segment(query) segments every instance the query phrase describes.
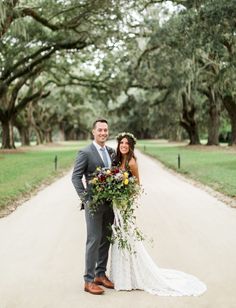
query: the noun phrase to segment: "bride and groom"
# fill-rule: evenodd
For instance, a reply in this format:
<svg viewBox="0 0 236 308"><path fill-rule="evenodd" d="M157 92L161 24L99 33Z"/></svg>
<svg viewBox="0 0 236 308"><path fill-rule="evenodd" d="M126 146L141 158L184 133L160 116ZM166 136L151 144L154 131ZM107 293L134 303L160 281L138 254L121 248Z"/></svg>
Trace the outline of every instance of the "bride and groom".
<svg viewBox="0 0 236 308"><path fill-rule="evenodd" d="M111 251L111 267L110 280L106 275L108 256L112 231L111 224L117 224L122 226L122 217L117 208L112 208L111 204L105 202L100 204L96 212L92 214L89 208L89 202L92 193L90 182L97 167L105 167L109 168L114 162L119 164L119 168L126 170L139 181L138 167L134 153L134 148L136 141L133 135L129 133L120 133L117 138L118 143L117 147L117 151L105 145L109 133L108 126L108 122L104 119L99 119L94 122L92 131L94 138L93 142L85 148L80 150L76 159L72 177L73 184L82 202L82 206L85 210L85 215L87 231L87 236L85 258L84 290L92 294L99 295L105 293L102 287L119 290L128 290L137 289L146 291L150 293L165 296L194 296L199 295L205 292L206 288L205 284L193 276L179 271L159 268L153 261L147 252L141 241L135 241L131 232L126 237L128 236L129 244L134 248L135 254L126 249L120 249L116 241L112 244ZM83 177L84 175L86 183L84 186Z"/></svg>

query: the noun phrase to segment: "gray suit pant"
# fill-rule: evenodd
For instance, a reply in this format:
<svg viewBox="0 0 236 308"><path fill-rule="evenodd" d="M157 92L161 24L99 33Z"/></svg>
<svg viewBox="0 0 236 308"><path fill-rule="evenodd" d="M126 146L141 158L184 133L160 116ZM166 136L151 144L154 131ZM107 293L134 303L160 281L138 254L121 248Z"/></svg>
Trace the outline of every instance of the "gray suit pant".
<svg viewBox="0 0 236 308"><path fill-rule="evenodd" d="M108 259L108 255L110 243L108 238L112 235L111 225L113 224L114 218L114 214L112 208L109 204L103 204L98 206L98 210L92 215L86 205L85 208L85 214L87 229L87 240L86 244L85 265L85 273L84 278L85 282L92 282L95 276L101 276L105 275L107 264Z"/></svg>

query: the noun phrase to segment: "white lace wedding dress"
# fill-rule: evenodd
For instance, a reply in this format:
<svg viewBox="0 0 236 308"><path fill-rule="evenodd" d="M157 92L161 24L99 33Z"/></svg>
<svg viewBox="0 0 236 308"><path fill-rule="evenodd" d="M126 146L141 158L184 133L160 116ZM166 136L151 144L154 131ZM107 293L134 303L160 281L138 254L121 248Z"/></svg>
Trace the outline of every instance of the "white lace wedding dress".
<svg viewBox="0 0 236 308"><path fill-rule="evenodd" d="M196 296L200 295L206 291L206 285L194 276L176 270L159 268L154 262L146 250L142 242L134 239L131 226L129 234L125 234L130 246L136 252L131 254L129 250L119 248L116 239L111 248L111 270L110 277L114 284L116 290L143 290L152 294L163 296ZM123 220L119 210L114 208L115 219L114 226L123 227ZM116 232L114 227L112 232Z"/></svg>

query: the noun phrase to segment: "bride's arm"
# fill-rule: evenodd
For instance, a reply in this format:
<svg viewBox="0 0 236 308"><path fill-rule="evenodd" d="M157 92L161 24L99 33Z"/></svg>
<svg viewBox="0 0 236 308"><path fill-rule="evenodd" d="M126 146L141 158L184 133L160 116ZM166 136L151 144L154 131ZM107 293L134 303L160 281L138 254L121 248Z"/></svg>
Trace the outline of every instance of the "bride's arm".
<svg viewBox="0 0 236 308"><path fill-rule="evenodd" d="M129 162L130 172L131 170L132 175L136 177L138 181L139 185L140 184L139 173L138 169L138 165L135 159L133 157Z"/></svg>

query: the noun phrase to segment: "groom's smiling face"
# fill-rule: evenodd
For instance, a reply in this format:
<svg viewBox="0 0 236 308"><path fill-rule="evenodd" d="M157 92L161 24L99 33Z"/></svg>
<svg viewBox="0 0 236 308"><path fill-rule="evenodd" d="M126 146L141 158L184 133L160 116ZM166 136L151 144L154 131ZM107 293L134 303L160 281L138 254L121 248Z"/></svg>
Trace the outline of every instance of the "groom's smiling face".
<svg viewBox="0 0 236 308"><path fill-rule="evenodd" d="M95 127L92 132L94 137L95 142L100 145L103 147L107 139L109 134L108 125L107 123L101 122L97 122Z"/></svg>

